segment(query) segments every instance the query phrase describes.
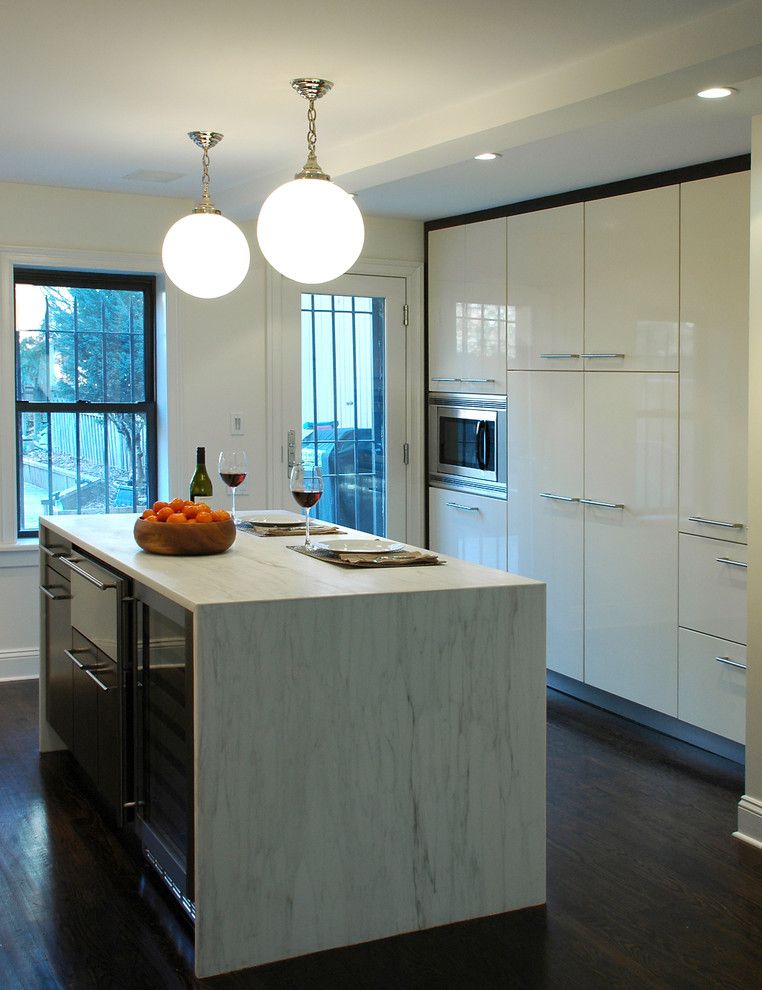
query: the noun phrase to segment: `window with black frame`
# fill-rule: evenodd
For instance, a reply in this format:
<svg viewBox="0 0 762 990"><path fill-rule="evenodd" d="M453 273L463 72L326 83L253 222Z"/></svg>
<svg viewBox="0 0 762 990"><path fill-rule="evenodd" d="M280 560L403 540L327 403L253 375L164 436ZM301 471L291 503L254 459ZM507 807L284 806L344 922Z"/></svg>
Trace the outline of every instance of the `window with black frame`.
<svg viewBox="0 0 762 990"><path fill-rule="evenodd" d="M154 277L18 268L14 269L15 313L17 478L17 515L19 537L36 536L40 514L139 512L156 499L156 406L154 350L155 330L155 281Z"/></svg>

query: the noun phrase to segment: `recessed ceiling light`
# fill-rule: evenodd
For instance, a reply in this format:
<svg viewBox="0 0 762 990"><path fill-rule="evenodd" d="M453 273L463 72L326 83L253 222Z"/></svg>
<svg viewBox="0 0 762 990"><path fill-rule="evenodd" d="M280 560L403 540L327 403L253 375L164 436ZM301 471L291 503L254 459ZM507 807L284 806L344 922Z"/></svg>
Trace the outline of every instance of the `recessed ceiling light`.
<svg viewBox="0 0 762 990"><path fill-rule="evenodd" d="M738 90L732 87L719 86L721 87L711 87L698 92L697 95L702 98L707 99L721 99L732 95L738 92Z"/></svg>
<svg viewBox="0 0 762 990"><path fill-rule="evenodd" d="M491 152L486 152L475 155L474 158L475 160L484 161L490 161L502 157L501 153Z"/></svg>

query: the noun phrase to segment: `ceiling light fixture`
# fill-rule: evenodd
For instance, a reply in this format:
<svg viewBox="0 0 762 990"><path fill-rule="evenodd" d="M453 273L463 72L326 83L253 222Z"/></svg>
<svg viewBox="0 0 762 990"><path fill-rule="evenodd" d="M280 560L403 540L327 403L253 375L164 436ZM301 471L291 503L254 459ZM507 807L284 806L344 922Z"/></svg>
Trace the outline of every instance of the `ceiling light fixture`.
<svg viewBox="0 0 762 990"><path fill-rule="evenodd" d="M474 156L474 159L480 161L491 161L503 156L499 153L493 152L484 152Z"/></svg>
<svg viewBox="0 0 762 990"><path fill-rule="evenodd" d="M698 92L696 96L706 99L719 99L728 97L738 92L738 90L732 87L721 86L717 87L711 87Z"/></svg>
<svg viewBox="0 0 762 990"><path fill-rule="evenodd" d="M352 196L333 183L317 162L315 151L316 139L316 120L315 101L331 90L333 82L316 78L299 78L291 81L291 86L309 102L308 114L307 159L303 168L293 179L274 190L263 204L258 220L257 235L261 250L272 267L287 277L301 283L314 284L330 281L345 273L358 258L364 242L364 225L362 216Z"/></svg>
<svg viewBox="0 0 762 990"><path fill-rule="evenodd" d="M187 135L202 151L202 198L190 214L177 221L165 235L162 250L162 259L166 273L173 283L184 292L200 298L216 298L229 293L239 286L248 272L250 261L249 246L243 233L233 222L223 217L209 199L209 150L222 140L223 134L207 131L192 131Z"/></svg>

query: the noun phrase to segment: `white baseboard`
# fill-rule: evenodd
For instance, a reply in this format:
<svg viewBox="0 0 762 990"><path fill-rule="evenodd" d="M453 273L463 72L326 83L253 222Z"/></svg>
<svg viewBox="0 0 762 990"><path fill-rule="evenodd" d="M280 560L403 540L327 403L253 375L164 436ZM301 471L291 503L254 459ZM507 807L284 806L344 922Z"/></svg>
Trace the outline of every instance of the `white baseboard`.
<svg viewBox="0 0 762 990"><path fill-rule="evenodd" d="M753 845L762 848L762 801L748 795L743 795L738 806L738 830L732 834L735 838Z"/></svg>
<svg viewBox="0 0 762 990"><path fill-rule="evenodd" d="M37 678L39 674L39 652L34 649L20 650L0 650L0 682L33 678Z"/></svg>

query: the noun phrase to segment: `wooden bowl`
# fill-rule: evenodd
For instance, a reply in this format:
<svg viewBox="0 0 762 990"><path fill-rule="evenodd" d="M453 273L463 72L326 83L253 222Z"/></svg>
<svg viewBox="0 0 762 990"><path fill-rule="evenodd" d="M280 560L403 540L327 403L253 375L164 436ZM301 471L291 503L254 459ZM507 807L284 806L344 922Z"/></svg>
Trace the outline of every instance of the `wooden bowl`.
<svg viewBox="0 0 762 990"><path fill-rule="evenodd" d="M138 545L144 550L150 553L169 555L207 555L224 553L236 540L236 527L232 519L219 522L202 523L189 525L154 522L138 519L134 527L134 537Z"/></svg>

